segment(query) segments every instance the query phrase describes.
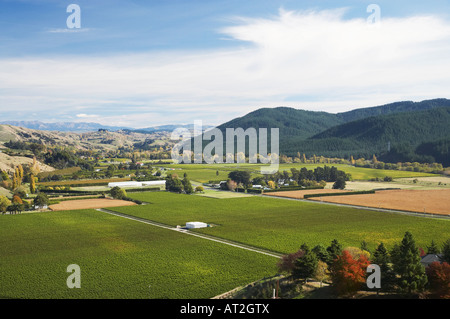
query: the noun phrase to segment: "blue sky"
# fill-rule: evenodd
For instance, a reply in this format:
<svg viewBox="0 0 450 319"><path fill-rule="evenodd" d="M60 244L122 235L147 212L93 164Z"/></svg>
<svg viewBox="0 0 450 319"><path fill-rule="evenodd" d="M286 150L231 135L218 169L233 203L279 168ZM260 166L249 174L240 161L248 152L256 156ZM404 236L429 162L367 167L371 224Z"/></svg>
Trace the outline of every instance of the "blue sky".
<svg viewBox="0 0 450 319"><path fill-rule="evenodd" d="M187 124L200 119L206 124L218 124L261 107L290 106L295 108L335 112L403 100L419 100L442 97L448 98L450 33L450 1L354 1L200 0L129 1L115 0L64 1L60 0L2 0L0 4L0 116L2 120L81 121L137 127L167 124ZM81 29L69 29L65 21L69 15L65 9L72 3L81 7ZM369 26L366 21L370 14L366 9L372 2L381 8L379 26Z"/></svg>

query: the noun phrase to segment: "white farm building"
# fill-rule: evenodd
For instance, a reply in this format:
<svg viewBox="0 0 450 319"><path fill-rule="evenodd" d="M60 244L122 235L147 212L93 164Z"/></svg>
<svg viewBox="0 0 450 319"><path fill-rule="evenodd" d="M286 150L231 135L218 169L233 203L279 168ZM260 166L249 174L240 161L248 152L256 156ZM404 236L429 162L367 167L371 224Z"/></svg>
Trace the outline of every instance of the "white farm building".
<svg viewBox="0 0 450 319"><path fill-rule="evenodd" d="M205 223L201 222L188 222L186 223L186 227L187 229L204 228L209 226Z"/></svg>
<svg viewBox="0 0 450 319"><path fill-rule="evenodd" d="M122 188L123 187L137 187L156 186L165 186L166 182L165 180L158 180L154 181L146 181L140 182L136 181L116 182L114 182L108 183L108 187L112 188L117 186L118 187Z"/></svg>

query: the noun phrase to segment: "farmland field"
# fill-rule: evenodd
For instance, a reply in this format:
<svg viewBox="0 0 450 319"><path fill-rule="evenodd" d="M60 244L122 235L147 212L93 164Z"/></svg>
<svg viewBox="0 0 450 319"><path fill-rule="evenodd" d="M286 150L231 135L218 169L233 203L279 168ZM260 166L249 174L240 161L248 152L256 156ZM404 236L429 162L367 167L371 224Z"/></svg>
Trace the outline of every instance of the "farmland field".
<svg viewBox="0 0 450 319"><path fill-rule="evenodd" d="M154 298L158 299L181 298L209 298L258 279L275 274L275 258L201 239L92 210L72 211L0 216L1 231L0 236L0 298L95 298ZM78 264L81 270L81 289L69 289L65 283L69 275L66 271L69 264Z"/></svg>
<svg viewBox="0 0 450 319"><path fill-rule="evenodd" d="M150 203L144 206L122 207L112 208L111 210L156 221L175 226L182 225L190 221L198 221L213 224L218 226L197 230L201 232L282 253L289 253L295 251L305 242L311 246L319 244L326 246L334 239L338 239L344 246L358 246L364 240L368 243L370 248L374 248L382 240L388 247L401 240L406 231L412 232L418 244L424 247L430 243L432 239L440 243L448 238L450 226L450 221L400 215L321 204L257 196L242 198L219 199L188 195L175 194L163 192L153 193L134 193L129 196Z"/></svg>
<svg viewBox="0 0 450 319"><path fill-rule="evenodd" d="M442 189L440 190L390 190L376 191L375 194L364 194L344 196L335 196L323 197L321 200L328 202L363 206L390 209L418 212L422 212L437 214L450 215L450 189ZM319 198L310 198L313 200L319 200Z"/></svg>
<svg viewBox="0 0 450 319"><path fill-rule="evenodd" d="M313 194L334 193L339 193L346 192L345 190L335 189L304 189L306 190L287 191L275 192L267 193L268 196L272 196L283 197L298 199L303 199L305 194Z"/></svg>
<svg viewBox="0 0 450 319"><path fill-rule="evenodd" d="M137 205L133 202L129 201L110 199L104 198L99 198L95 199L83 199L77 200L63 201L57 204L51 205L49 207L51 210L56 211L70 210L89 209L104 208L111 207L124 206L128 206Z"/></svg>

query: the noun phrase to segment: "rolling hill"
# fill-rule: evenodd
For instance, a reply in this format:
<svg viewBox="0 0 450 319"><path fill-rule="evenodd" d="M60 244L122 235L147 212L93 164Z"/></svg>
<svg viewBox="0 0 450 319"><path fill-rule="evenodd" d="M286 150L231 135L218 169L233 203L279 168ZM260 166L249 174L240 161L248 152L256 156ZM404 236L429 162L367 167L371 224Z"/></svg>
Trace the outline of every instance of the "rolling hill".
<svg viewBox="0 0 450 319"><path fill-rule="evenodd" d="M418 102L407 101L360 109L335 114L324 112L308 111L285 107L259 109L244 116L230 121L217 127L224 133L227 128L279 128L280 138L280 153L289 156L296 156L297 152L304 153L308 156L315 154L332 157L349 157L350 155L367 158L373 155L383 156L388 150L388 145L394 149L402 145L411 150L412 155L420 144L434 142L450 135L450 99L435 99ZM421 154L423 159L432 154ZM435 159L429 156L428 160Z"/></svg>
<svg viewBox="0 0 450 319"><path fill-rule="evenodd" d="M23 142L43 144L49 146L64 146L82 150L89 150L93 149L100 150L116 150L121 147L132 147L138 143L145 143L152 140L152 145L162 145L166 143L171 144L170 135L166 132L140 133L125 131L97 131L80 133L37 130L9 125L0 125L0 145L4 144L11 141L16 142Z"/></svg>
<svg viewBox="0 0 450 319"><path fill-rule="evenodd" d="M370 145L380 151L387 146L390 141L392 145L407 144L413 146L417 146L422 143L439 139L450 135L450 105L449 107L435 108L423 111L397 113L386 115L373 116L339 125L324 131L310 138L313 139L326 139L330 138L349 139L361 145Z"/></svg>

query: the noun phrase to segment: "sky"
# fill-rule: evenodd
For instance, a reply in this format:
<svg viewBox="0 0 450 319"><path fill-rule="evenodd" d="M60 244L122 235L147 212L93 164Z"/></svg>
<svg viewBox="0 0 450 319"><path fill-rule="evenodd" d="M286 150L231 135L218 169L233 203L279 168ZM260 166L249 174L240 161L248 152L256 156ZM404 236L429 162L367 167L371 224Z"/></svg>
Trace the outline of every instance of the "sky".
<svg viewBox="0 0 450 319"><path fill-rule="evenodd" d="M450 1L397 1L247 0L0 0L0 120L21 120L51 122L94 122L108 125L140 128L168 124L193 124L196 119L208 125L217 125L263 107L287 106L299 109L337 113L357 108L375 106L398 101L417 101L436 98L450 98ZM78 5L79 12L69 9L72 4Z"/></svg>

